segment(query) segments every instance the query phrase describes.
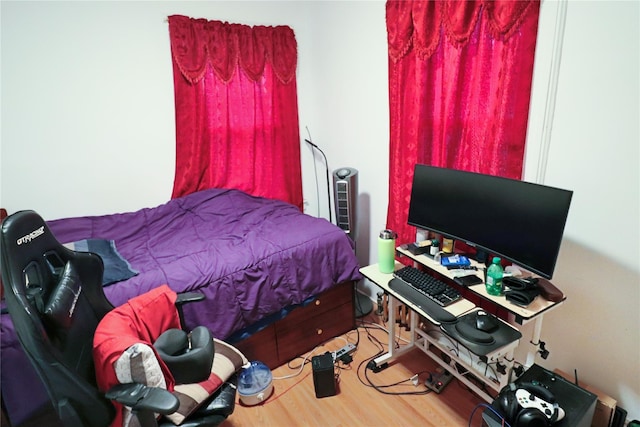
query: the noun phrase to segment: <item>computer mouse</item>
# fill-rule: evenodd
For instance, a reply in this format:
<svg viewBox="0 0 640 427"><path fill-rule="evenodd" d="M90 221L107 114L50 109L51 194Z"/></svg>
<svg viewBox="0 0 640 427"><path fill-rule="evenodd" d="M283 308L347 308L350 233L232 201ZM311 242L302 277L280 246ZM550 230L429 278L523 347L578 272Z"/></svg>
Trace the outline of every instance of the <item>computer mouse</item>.
<svg viewBox="0 0 640 427"><path fill-rule="evenodd" d="M492 332L498 329L499 324L499 320L494 316L484 311L481 310L476 313L476 329L486 332Z"/></svg>

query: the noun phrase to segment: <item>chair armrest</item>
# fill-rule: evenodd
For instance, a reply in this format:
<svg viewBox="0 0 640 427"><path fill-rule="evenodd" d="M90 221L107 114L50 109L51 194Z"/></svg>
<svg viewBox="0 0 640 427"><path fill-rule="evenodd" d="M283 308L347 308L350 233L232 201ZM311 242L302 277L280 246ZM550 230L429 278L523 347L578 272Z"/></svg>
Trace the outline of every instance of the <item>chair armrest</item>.
<svg viewBox="0 0 640 427"><path fill-rule="evenodd" d="M119 384L109 389L105 395L107 399L113 400L126 406L131 407L133 411L149 411L165 415L173 413L179 408L179 401L177 397L167 390L155 387L149 387L139 383L128 383L126 384Z"/></svg>
<svg viewBox="0 0 640 427"><path fill-rule="evenodd" d="M183 310L183 305L193 302L204 300L205 295L199 292L187 292L178 294L175 302L175 306L178 313L181 326L184 330L185 326L185 322Z"/></svg>
<svg viewBox="0 0 640 427"><path fill-rule="evenodd" d="M194 302L203 300L205 298L204 294L203 294L199 292L187 292L183 293L177 294L177 298L175 304L178 305L182 305L186 303Z"/></svg>

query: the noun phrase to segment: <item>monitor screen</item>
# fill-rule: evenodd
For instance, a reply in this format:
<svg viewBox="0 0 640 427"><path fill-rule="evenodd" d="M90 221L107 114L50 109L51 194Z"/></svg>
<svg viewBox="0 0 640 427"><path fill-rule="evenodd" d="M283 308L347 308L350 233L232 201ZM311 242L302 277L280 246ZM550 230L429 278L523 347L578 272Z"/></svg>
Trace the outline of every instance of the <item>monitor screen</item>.
<svg viewBox="0 0 640 427"><path fill-rule="evenodd" d="M408 217L408 223L421 229L426 229L463 242L497 256L507 259L519 266L548 279L552 277L561 243L572 196L572 191L500 177L424 165L416 165L414 175Z"/></svg>

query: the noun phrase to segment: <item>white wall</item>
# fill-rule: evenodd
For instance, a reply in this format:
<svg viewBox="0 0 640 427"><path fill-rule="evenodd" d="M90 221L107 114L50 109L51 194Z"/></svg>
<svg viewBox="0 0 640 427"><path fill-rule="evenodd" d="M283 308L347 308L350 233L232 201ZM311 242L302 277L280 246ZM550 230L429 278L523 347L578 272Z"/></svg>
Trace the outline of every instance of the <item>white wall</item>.
<svg viewBox="0 0 640 427"><path fill-rule="evenodd" d="M384 2L343 1L314 3L313 40L313 105L318 109L311 114L301 113L301 127L308 126L314 142L320 146L327 155L330 171L346 166L358 169L359 198L358 213L357 255L363 266L375 261L377 233L386 227L386 208L388 200L388 146L389 136L387 52L386 47L386 29L384 25ZM320 197L320 216L329 218L323 163L318 162ZM315 195L315 181L307 178L305 190L309 204L308 213L317 215L318 210ZM309 171L305 178L312 174L312 164L303 160L303 169ZM375 291L371 286L367 294L375 295Z"/></svg>
<svg viewBox="0 0 640 427"><path fill-rule="evenodd" d="M301 2L9 2L2 1L2 100L3 137L2 204L10 211L27 208L35 209L47 218L126 211L162 203L170 199L175 165L175 137L172 70L166 16L173 14L266 25L290 24L295 29L301 52L310 44L309 11ZM301 53L300 76L302 81L314 81L305 75L312 71Z"/></svg>
<svg viewBox="0 0 640 427"><path fill-rule="evenodd" d="M376 262L376 233L385 226L388 195L388 110L386 33L383 1L131 2L2 2L0 6L2 46L1 89L0 204L9 210L36 209L46 218L128 211L165 202L171 195L174 167L173 87L166 15L177 14L249 24L290 25L296 33L299 53L298 84L301 140L307 136L305 126L328 157L330 170L349 165L360 171L360 221L357 253L362 264ZM556 89L550 108L548 93L556 29L557 3L546 1L541 13L525 179L574 190L574 198L554 282L568 294L567 304L546 316L542 338L552 352L548 360L536 360L547 368L577 369L581 378L616 397L632 418L640 418L639 254L638 103L639 47L638 2L569 2ZM308 213L328 218L323 158L315 156L320 194L316 193L313 152L302 142L303 189Z"/></svg>
<svg viewBox="0 0 640 427"><path fill-rule="evenodd" d="M639 129L640 103L640 3L623 1L568 1L555 105L550 135L544 183L574 190L574 195L554 282L569 296L565 306L546 316L543 334L552 355L540 364L572 372L576 368L582 380L597 386L617 399L620 405L629 411L629 419L640 418L640 264L640 134ZM556 30L557 2L547 2L544 6L540 28L546 43L538 46L538 52L551 50L549 34ZM536 65L533 107L545 109L541 98L545 95L548 70ZM541 130L542 121L533 119L529 126ZM532 137L528 142L533 145L542 141ZM529 171L538 166L527 164Z"/></svg>
<svg viewBox="0 0 640 427"><path fill-rule="evenodd" d="M157 8L145 8L143 2L121 3L97 2L2 2L2 203L10 212L27 208L35 209L48 219L65 216L123 211L166 201L171 194L174 157L174 138L171 64L164 10Z"/></svg>

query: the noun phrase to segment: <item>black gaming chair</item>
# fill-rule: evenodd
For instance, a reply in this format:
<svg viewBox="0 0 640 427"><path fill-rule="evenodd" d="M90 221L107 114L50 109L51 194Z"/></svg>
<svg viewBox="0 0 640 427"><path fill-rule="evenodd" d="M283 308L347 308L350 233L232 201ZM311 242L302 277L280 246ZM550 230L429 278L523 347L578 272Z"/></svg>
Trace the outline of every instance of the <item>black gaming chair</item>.
<svg viewBox="0 0 640 427"><path fill-rule="evenodd" d="M91 253L74 252L61 245L51 233L43 219L33 211L22 211L5 218L1 226L0 236L2 281L5 288L6 304L20 342L26 354L44 384L57 415L65 427L105 427L111 424L116 411L109 398L133 409L143 427L174 425L168 421L157 421L153 413L166 414L174 412L178 406L178 399L167 390L148 387L133 383L118 386L104 394L97 389L92 350L92 341L98 323L113 307L106 298L102 289L103 264L100 257ZM232 380L222 386L202 407L181 425L188 427L218 425L234 411L236 389ZM70 264L73 265L79 287L76 292L65 290L66 294L59 292L61 281ZM69 316L61 316L55 311L66 304Z"/></svg>

